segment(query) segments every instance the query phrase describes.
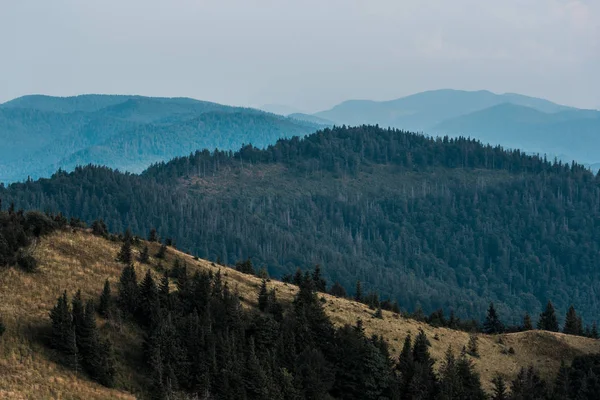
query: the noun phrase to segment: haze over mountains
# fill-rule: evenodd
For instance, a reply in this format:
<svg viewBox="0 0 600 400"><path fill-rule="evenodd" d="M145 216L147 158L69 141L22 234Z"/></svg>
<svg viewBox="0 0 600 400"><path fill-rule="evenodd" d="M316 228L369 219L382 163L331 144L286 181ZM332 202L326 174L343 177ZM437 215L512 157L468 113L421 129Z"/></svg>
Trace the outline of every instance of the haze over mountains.
<svg viewBox="0 0 600 400"><path fill-rule="evenodd" d="M328 110L316 113L315 116L336 124L358 125L363 124L378 124L385 127L389 126L412 131L419 131L430 135L469 136L480 140L485 143L498 144L508 147L547 155L552 158L556 156L566 161L575 160L582 163L591 164L600 161L600 156L597 151L600 147L600 112L593 110L582 110L557 104L546 100L512 93L500 94L484 91L435 90L420 93L390 101L350 100L342 103Z"/></svg>
<svg viewBox="0 0 600 400"><path fill-rule="evenodd" d="M103 95L86 95L62 98L36 95L22 97L0 105L0 183L49 176L60 168L71 170L77 165L93 164L104 165L130 172L140 172L151 164L187 154L202 148L233 150L245 143L252 143L260 148L273 143L279 138L297 135L302 136L315 131L319 126L309 122L291 119L253 109L228 106L185 98L152 98L137 96Z"/></svg>

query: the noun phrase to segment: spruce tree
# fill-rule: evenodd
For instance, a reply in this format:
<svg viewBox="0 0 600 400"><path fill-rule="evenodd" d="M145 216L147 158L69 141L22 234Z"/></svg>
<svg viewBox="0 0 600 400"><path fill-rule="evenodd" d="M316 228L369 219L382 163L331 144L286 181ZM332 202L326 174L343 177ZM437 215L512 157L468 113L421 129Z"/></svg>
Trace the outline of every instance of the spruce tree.
<svg viewBox="0 0 600 400"><path fill-rule="evenodd" d="M292 283L297 286L299 286L302 284L303 280L303 276L302 272L300 268L297 268L292 279Z"/></svg>
<svg viewBox="0 0 600 400"><path fill-rule="evenodd" d="M170 292L169 279L169 275L166 269L160 282L158 290L159 300L162 308L170 309Z"/></svg>
<svg viewBox="0 0 600 400"><path fill-rule="evenodd" d="M564 399L569 398L570 394L571 394L570 387L569 369L563 360L561 360L561 364L558 372L555 379L553 390L554 397L557 399Z"/></svg>
<svg viewBox="0 0 600 400"><path fill-rule="evenodd" d="M134 314L138 306L138 300L139 292L136 273L134 267L131 265L126 265L122 271L119 283L118 303L123 310L129 313Z"/></svg>
<svg viewBox="0 0 600 400"><path fill-rule="evenodd" d="M496 375L492 380L493 387L491 400L509 400L509 395L505 379L500 375Z"/></svg>
<svg viewBox="0 0 600 400"><path fill-rule="evenodd" d="M590 333L590 337L594 339L598 339L599 337L599 335L597 325L595 321L592 325L591 331Z"/></svg>
<svg viewBox="0 0 600 400"><path fill-rule="evenodd" d="M106 279L100 298L99 304L98 311L100 315L106 318L110 318L112 311L112 296L111 291L110 284L108 279Z"/></svg>
<svg viewBox="0 0 600 400"><path fill-rule="evenodd" d="M451 345L449 346L445 354L445 357L439 371L440 389L439 398L445 400L458 399L462 389L461 384L456 365L456 359L452 351Z"/></svg>
<svg viewBox="0 0 600 400"><path fill-rule="evenodd" d="M267 284L265 279L263 279L260 288L258 296L258 306L261 311L266 311L269 305L269 296L267 288Z"/></svg>
<svg viewBox="0 0 600 400"><path fill-rule="evenodd" d="M465 352L463 351L458 359L456 363L457 373L459 377L461 392L457 399L486 400L487 396L482 388L479 374L475 371L473 363L470 359L468 359Z"/></svg>
<svg viewBox="0 0 600 400"><path fill-rule="evenodd" d="M77 349L74 326L66 292L64 290L63 295L58 298L57 303L51 311L50 316L52 325L51 332L51 346L67 357L67 364L73 367L77 367Z"/></svg>
<svg viewBox="0 0 600 400"><path fill-rule="evenodd" d="M6 329L6 327L4 323L1 314L0 317L0 338L5 333Z"/></svg>
<svg viewBox="0 0 600 400"><path fill-rule="evenodd" d="M312 277L315 286L315 290L319 292L326 293L327 289L327 285L326 280L322 277L321 272L321 268L319 264L316 264L313 272Z"/></svg>
<svg viewBox="0 0 600 400"><path fill-rule="evenodd" d="M157 231L155 228L151 228L151 229L148 236L148 241L151 242L157 242L158 240L158 236Z"/></svg>
<svg viewBox="0 0 600 400"><path fill-rule="evenodd" d="M558 332L559 329L554 307L550 301L548 301L547 305L544 311L540 315L539 320L537 326L538 329L547 331Z"/></svg>
<svg viewBox="0 0 600 400"><path fill-rule="evenodd" d="M336 281L331 287L329 293L334 296L342 298L344 298L348 295L345 289L340 283Z"/></svg>
<svg viewBox="0 0 600 400"><path fill-rule="evenodd" d="M523 329L524 331L528 331L533 330L533 326L530 315L526 312L523 318Z"/></svg>
<svg viewBox="0 0 600 400"><path fill-rule="evenodd" d="M149 261L149 249L147 245L146 244L140 253L139 261L142 263L147 264Z"/></svg>
<svg viewBox="0 0 600 400"><path fill-rule="evenodd" d="M123 243L117 258L119 261L127 265L133 264L132 244L133 238L130 230L127 229L124 236Z"/></svg>
<svg viewBox="0 0 600 400"><path fill-rule="evenodd" d="M155 256L157 259L161 259L161 260L165 258L167 251L167 247L165 244L161 244L159 250Z"/></svg>
<svg viewBox="0 0 600 400"><path fill-rule="evenodd" d="M139 287L139 292L138 317L141 324L148 327L152 326L156 323L159 316L159 312L160 306L158 290L150 270L147 270L146 274Z"/></svg>
<svg viewBox="0 0 600 400"><path fill-rule="evenodd" d="M563 328L563 333L568 334L575 335L579 335L580 333L579 320L576 312L572 304L568 310L566 314L565 321Z"/></svg>
<svg viewBox="0 0 600 400"><path fill-rule="evenodd" d="M362 288L360 280L359 279L356 283L355 293L354 300L358 302L362 302L363 298Z"/></svg>
<svg viewBox="0 0 600 400"><path fill-rule="evenodd" d="M493 303L490 303L487 313L487 315L483 325L483 332L487 334L494 334L503 333L504 329L503 325L499 319Z"/></svg>

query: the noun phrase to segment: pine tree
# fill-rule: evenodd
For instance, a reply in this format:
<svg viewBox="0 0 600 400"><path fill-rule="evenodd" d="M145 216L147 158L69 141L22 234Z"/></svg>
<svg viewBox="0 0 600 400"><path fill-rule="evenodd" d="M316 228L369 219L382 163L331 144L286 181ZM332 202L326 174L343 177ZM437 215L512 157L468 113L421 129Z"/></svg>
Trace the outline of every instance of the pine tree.
<svg viewBox="0 0 600 400"><path fill-rule="evenodd" d="M376 310L375 314L374 312L374 317L379 319L383 319L383 315L382 310L380 305Z"/></svg>
<svg viewBox="0 0 600 400"><path fill-rule="evenodd" d="M433 369L434 361L429 352L430 343L425 333L422 329L419 329L419 333L415 339L412 352L414 365L414 374L409 386L409 390L413 393L415 397L425 399L434 399L437 392L437 380Z"/></svg>
<svg viewBox="0 0 600 400"><path fill-rule="evenodd" d="M329 293L332 295L337 297L344 298L348 295L345 289L340 283L336 281L334 283L330 289Z"/></svg>
<svg viewBox="0 0 600 400"><path fill-rule="evenodd" d="M439 398L445 400L458 399L462 391L461 383L458 374L456 363L456 359L452 351L451 345L449 346L445 354L445 357L439 371L440 389Z"/></svg>
<svg viewBox="0 0 600 400"><path fill-rule="evenodd" d="M554 307L550 301L548 301L546 308L540 315L540 317L537 326L538 329L543 330L555 332L559 331L558 322L555 313Z"/></svg>
<svg viewBox="0 0 600 400"><path fill-rule="evenodd" d="M533 330L533 326L530 315L526 312L523 318L523 329L524 331L528 331Z"/></svg>
<svg viewBox="0 0 600 400"><path fill-rule="evenodd" d="M500 375L496 375L492 381L493 385L492 394L491 400L509 400L509 396L505 379Z"/></svg>
<svg viewBox="0 0 600 400"><path fill-rule="evenodd" d="M479 375L475 370L472 361L468 359L465 352L463 351L456 364L457 372L460 382L461 392L457 399L484 400L488 398L482 388Z"/></svg>
<svg viewBox="0 0 600 400"><path fill-rule="evenodd" d="M99 341L95 318L95 308L92 300L88 300L86 303L83 321L79 322L76 326L76 337L78 350L82 360L82 365L91 376L95 379L97 379L100 366L99 350Z"/></svg>
<svg viewBox="0 0 600 400"><path fill-rule="evenodd" d="M598 339L599 337L599 335L597 325L595 321L592 325L591 331L590 333L590 337L594 339Z"/></svg>
<svg viewBox="0 0 600 400"><path fill-rule="evenodd" d="M157 230L154 228L152 228L149 233L148 237L148 241L151 242L158 242L158 237Z"/></svg>
<svg viewBox="0 0 600 400"><path fill-rule="evenodd" d="M149 261L149 249L147 245L146 244L140 253L139 261L142 263L147 264Z"/></svg>
<svg viewBox="0 0 600 400"><path fill-rule="evenodd" d="M109 340L101 341L99 348L99 366L97 375L97 379L99 383L107 387L113 387L115 383L116 367L115 368L116 363L113 352L113 348L112 344Z"/></svg>
<svg viewBox="0 0 600 400"><path fill-rule="evenodd" d="M303 280L303 275L301 270L299 269L301 268L297 268L292 279L292 283L297 286L299 286L302 284Z"/></svg>
<svg viewBox="0 0 600 400"><path fill-rule="evenodd" d="M494 334L503 333L504 329L503 325L499 319L493 303L490 303L487 313L487 315L483 325L483 332L487 334Z"/></svg>
<svg viewBox="0 0 600 400"><path fill-rule="evenodd" d="M119 284L118 302L121 308L125 311L134 314L138 306L138 299L139 293L136 273L134 267L131 265L126 265L122 271Z"/></svg>
<svg viewBox="0 0 600 400"><path fill-rule="evenodd" d="M322 277L321 272L321 268L319 264L316 264L313 272L312 277L315 286L315 290L319 292L326 293L327 291L327 285L326 280Z"/></svg>
<svg viewBox="0 0 600 400"><path fill-rule="evenodd" d="M127 265L133 264L132 244L133 238L130 230L127 229L124 236L123 243L117 258L119 261Z"/></svg>
<svg viewBox="0 0 600 400"><path fill-rule="evenodd" d="M570 388L569 369L563 360L561 360L561 365L555 379L553 390L554 397L557 399L564 399L569 398L570 392L571 394Z"/></svg>
<svg viewBox="0 0 600 400"><path fill-rule="evenodd" d="M108 279L106 279L100 298L98 311L100 315L106 318L110 317L112 313L112 296L111 291L110 284Z"/></svg>
<svg viewBox="0 0 600 400"><path fill-rule="evenodd" d="M261 311L266 311L269 305L269 296L267 288L267 284L265 279L263 279L261 285L258 296L258 306Z"/></svg>
<svg viewBox="0 0 600 400"><path fill-rule="evenodd" d="M580 334L579 329L578 317L574 308L572 304L568 310L566 314L565 321L563 329L563 333L567 334L576 335Z"/></svg>
<svg viewBox="0 0 600 400"><path fill-rule="evenodd" d="M354 300L358 302L362 302L363 298L362 288L360 280L359 279L356 283L356 286Z"/></svg>
<svg viewBox="0 0 600 400"><path fill-rule="evenodd" d="M1 314L0 316L0 337L2 337L2 336L6 330L6 327L4 323Z"/></svg>
<svg viewBox="0 0 600 400"><path fill-rule="evenodd" d="M150 270L147 270L144 278L140 284L139 289L138 317L142 325L149 327L154 325L156 323L159 316L159 311L160 307L158 289L153 278Z"/></svg>
<svg viewBox="0 0 600 400"><path fill-rule="evenodd" d="M166 269L160 282L158 290L159 299L161 306L169 310L170 308L170 294L169 279L169 275Z"/></svg>
<svg viewBox="0 0 600 400"><path fill-rule="evenodd" d="M469 339L469 341L466 350L467 353L474 357L479 357L478 346L478 338L476 334L470 334Z"/></svg>
<svg viewBox="0 0 600 400"><path fill-rule="evenodd" d="M73 325L71 312L68 301L66 290L62 296L58 298L57 303L51 311L50 316L52 324L51 335L51 346L66 356L68 364L73 367L77 367L77 348L75 336L75 330Z"/></svg>
<svg viewBox="0 0 600 400"><path fill-rule="evenodd" d="M159 250L155 256L157 259L161 259L161 260L165 258L167 251L167 247L165 244L161 244Z"/></svg>

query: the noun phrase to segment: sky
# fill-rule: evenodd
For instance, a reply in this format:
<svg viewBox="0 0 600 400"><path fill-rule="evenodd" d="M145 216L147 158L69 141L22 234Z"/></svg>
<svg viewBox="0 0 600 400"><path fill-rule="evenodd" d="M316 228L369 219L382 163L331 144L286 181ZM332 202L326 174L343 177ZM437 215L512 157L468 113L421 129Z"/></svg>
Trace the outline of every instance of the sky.
<svg viewBox="0 0 600 400"><path fill-rule="evenodd" d="M283 104L305 112L320 111L348 99L388 100L431 89L451 88L469 90L487 89L498 93L513 92L545 98L559 103L586 108L600 108L600 1L596 0L361 0L0 0L0 103L22 95L37 93L63 96L90 93L137 94L155 96L185 96L227 104L249 106Z"/></svg>

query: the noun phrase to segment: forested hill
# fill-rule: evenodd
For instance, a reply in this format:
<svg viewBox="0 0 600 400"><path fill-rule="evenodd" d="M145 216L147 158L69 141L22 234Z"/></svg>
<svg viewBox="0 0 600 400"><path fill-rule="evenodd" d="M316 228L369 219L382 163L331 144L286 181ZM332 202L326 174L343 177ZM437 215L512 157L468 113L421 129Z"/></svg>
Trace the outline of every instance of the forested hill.
<svg viewBox="0 0 600 400"><path fill-rule="evenodd" d="M257 146L264 147L283 137L301 136L314 132L320 125L310 122L287 118L252 109L228 106L186 98L154 98L137 96L83 95L74 97L26 96L0 105L0 141L3 145L0 149L0 182L22 181L30 177L48 177L58 169L72 170L77 165L95 164L132 172L140 172L153 163L189 154L199 148L237 149L245 143L252 143Z"/></svg>
<svg viewBox="0 0 600 400"><path fill-rule="evenodd" d="M324 265L328 281L338 281L352 293L358 279L366 289L398 301L401 307L411 311L420 306L427 313L439 308L467 317L482 315L493 300L506 323L519 323L524 311L537 314L550 298L561 315L573 303L588 324L596 320L600 289L600 187L596 177L580 165L557 163L465 139L432 138L401 131L366 126L326 129L302 139L281 140L264 151L248 146L235 153L204 151L149 168L141 175L124 174L100 167L78 168L74 173L57 173L52 179L16 184L0 191L0 198L21 207L57 211L91 220L101 216L114 231L130 227L140 235L153 227L175 240L178 246L199 256L228 263L251 257L255 265L268 267L270 273L278 277L294 272L297 267L311 268L318 263Z"/></svg>

